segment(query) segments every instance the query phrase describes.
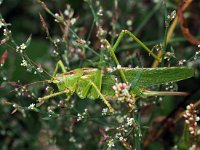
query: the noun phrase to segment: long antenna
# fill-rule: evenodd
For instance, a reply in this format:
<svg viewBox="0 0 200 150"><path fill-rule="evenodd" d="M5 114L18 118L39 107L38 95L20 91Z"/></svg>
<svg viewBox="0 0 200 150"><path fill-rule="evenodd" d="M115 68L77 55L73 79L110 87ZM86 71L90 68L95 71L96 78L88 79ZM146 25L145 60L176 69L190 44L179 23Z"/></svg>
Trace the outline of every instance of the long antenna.
<svg viewBox="0 0 200 150"><path fill-rule="evenodd" d="M28 86L40 83L51 83L51 80L40 80L42 81L37 81L27 84L23 85L17 84L20 88L24 87L28 87ZM8 93L11 93L15 91L15 88L14 90L12 90ZM8 81L8 83L9 83L9 82Z"/></svg>

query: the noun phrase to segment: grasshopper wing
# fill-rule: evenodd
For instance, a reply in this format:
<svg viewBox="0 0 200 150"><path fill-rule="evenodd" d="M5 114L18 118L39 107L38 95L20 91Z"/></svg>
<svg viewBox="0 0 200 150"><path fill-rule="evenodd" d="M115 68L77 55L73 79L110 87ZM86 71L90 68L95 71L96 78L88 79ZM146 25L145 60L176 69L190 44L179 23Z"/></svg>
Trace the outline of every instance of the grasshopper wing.
<svg viewBox="0 0 200 150"><path fill-rule="evenodd" d="M194 76L194 70L190 68L184 67L165 67L161 68L122 68L127 79L129 83L132 83L137 77L137 81L134 84L135 88L133 87L132 89L141 89L154 85L170 82L174 82L186 79ZM112 86L115 84L115 80L113 79L112 78L110 74L108 74L103 77L102 90L102 94L106 96L114 96L114 90L112 90ZM137 94L139 94L138 93L133 90L134 93ZM117 77L117 72L115 72L114 73ZM138 75L138 71L139 73L139 78Z"/></svg>
<svg viewBox="0 0 200 150"><path fill-rule="evenodd" d="M91 82L93 82L94 86L91 86L91 88L89 92L87 97L90 99L95 99L99 98L99 94L97 90L101 91L102 81L102 75L101 70L98 70L92 73L92 77L91 80L92 78ZM94 87L95 85L96 87L97 88Z"/></svg>

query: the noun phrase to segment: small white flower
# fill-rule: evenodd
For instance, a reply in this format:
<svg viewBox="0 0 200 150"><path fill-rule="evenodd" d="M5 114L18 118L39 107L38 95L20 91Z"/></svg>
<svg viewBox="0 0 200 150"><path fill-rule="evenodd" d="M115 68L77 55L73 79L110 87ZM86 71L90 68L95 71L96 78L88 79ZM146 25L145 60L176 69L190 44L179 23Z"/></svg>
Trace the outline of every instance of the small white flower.
<svg viewBox="0 0 200 150"><path fill-rule="evenodd" d="M87 114L87 109L84 110L86 111L81 114L79 112L77 115L77 120L78 122L85 118Z"/></svg>
<svg viewBox="0 0 200 150"><path fill-rule="evenodd" d="M64 15L70 17L68 18L72 18L73 14L74 14L74 10L72 9L70 5L67 5L67 7L64 11Z"/></svg>
<svg viewBox="0 0 200 150"><path fill-rule="evenodd" d="M121 69L121 65L117 65L117 68L118 70Z"/></svg>
<svg viewBox="0 0 200 150"><path fill-rule="evenodd" d="M189 127L189 131L193 131L195 129L193 127Z"/></svg>
<svg viewBox="0 0 200 150"><path fill-rule="evenodd" d="M59 37L58 39L57 37L56 42L59 43L60 41Z"/></svg>
<svg viewBox="0 0 200 150"><path fill-rule="evenodd" d="M43 71L42 67L39 67L37 68L38 72L42 73Z"/></svg>
<svg viewBox="0 0 200 150"><path fill-rule="evenodd" d="M188 124L190 123L189 120L185 120L185 123Z"/></svg>
<svg viewBox="0 0 200 150"><path fill-rule="evenodd" d="M126 83L117 83L112 87L115 92L115 95L119 101L122 101L131 102L131 96L129 92L130 87L131 86L126 84Z"/></svg>
<svg viewBox="0 0 200 150"><path fill-rule="evenodd" d="M120 142L121 141L125 139L123 137L119 137Z"/></svg>
<svg viewBox="0 0 200 150"><path fill-rule="evenodd" d="M35 105L34 103L33 103L29 105L28 108L29 109L34 109Z"/></svg>
<svg viewBox="0 0 200 150"><path fill-rule="evenodd" d="M109 148L112 147L114 147L115 146L114 141L115 140L111 139L107 142L109 143L107 144Z"/></svg>
<svg viewBox="0 0 200 150"><path fill-rule="evenodd" d="M27 47L24 43L20 45L20 47L23 51L24 48L25 50L26 48Z"/></svg>
<svg viewBox="0 0 200 150"><path fill-rule="evenodd" d="M176 16L176 10L172 11L172 13L170 15L170 19L173 20Z"/></svg>
<svg viewBox="0 0 200 150"><path fill-rule="evenodd" d="M49 107L48 108L48 113L53 113L52 109Z"/></svg>
<svg viewBox="0 0 200 150"><path fill-rule="evenodd" d="M27 61L23 59L21 64L19 65L24 66L28 66L28 65Z"/></svg>
<svg viewBox="0 0 200 150"><path fill-rule="evenodd" d="M72 26L73 25L76 23L76 18L72 18L70 21Z"/></svg>
<svg viewBox="0 0 200 150"><path fill-rule="evenodd" d="M131 26L133 22L131 21L133 20L127 20L127 23L126 21L127 26Z"/></svg>
<svg viewBox="0 0 200 150"><path fill-rule="evenodd" d="M66 9L64 12L64 15L67 16L69 15L69 10Z"/></svg>
<svg viewBox="0 0 200 150"><path fill-rule="evenodd" d="M107 45L106 48L109 49L112 47L109 45Z"/></svg>
<svg viewBox="0 0 200 150"><path fill-rule="evenodd" d="M103 108L102 113L102 115L106 115L108 112L108 108Z"/></svg>
<svg viewBox="0 0 200 150"><path fill-rule="evenodd" d="M8 31L5 29L3 29L3 35L6 36L8 35Z"/></svg>
<svg viewBox="0 0 200 150"><path fill-rule="evenodd" d="M59 14L57 13L53 14L56 16L54 17L59 17Z"/></svg>
<svg viewBox="0 0 200 150"><path fill-rule="evenodd" d="M178 64L179 65L183 65L183 61L179 61Z"/></svg>
<svg viewBox="0 0 200 150"><path fill-rule="evenodd" d="M69 140L69 142L74 142L72 143L76 142L76 140L74 136L71 136Z"/></svg>
<svg viewBox="0 0 200 150"><path fill-rule="evenodd" d="M195 120L197 123L200 119L200 117L198 115L195 119Z"/></svg>
<svg viewBox="0 0 200 150"><path fill-rule="evenodd" d="M103 10L104 9L100 8L97 13L98 16L103 16Z"/></svg>
<svg viewBox="0 0 200 150"><path fill-rule="evenodd" d="M128 126L132 126L134 122L134 118L129 118L128 116L127 120L127 124Z"/></svg>

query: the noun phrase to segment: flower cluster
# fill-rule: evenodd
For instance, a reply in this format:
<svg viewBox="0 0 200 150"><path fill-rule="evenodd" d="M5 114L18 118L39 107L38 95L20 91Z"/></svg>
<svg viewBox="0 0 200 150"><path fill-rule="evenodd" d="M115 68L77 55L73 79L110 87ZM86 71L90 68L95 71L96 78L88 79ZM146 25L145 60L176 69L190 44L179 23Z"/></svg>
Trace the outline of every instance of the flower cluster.
<svg viewBox="0 0 200 150"><path fill-rule="evenodd" d="M23 42L21 45L16 47L16 52L23 53L24 49L28 48L27 47Z"/></svg>
<svg viewBox="0 0 200 150"><path fill-rule="evenodd" d="M132 19L130 19L126 21L126 25L128 26L128 30L132 30L132 27L133 23Z"/></svg>
<svg viewBox="0 0 200 150"><path fill-rule="evenodd" d="M158 51L163 49L163 45L160 43L161 44L157 44L153 46L152 51L155 50L158 52ZM174 54L175 53L170 53L170 56L173 56ZM167 52L166 51L166 53L167 53Z"/></svg>
<svg viewBox="0 0 200 150"><path fill-rule="evenodd" d="M11 31L7 29L3 29L3 35L7 38L9 38L9 36L11 33Z"/></svg>
<svg viewBox="0 0 200 150"><path fill-rule="evenodd" d="M74 11L68 3L66 6L66 9L64 11L64 15L70 17L68 18L72 18L72 17L74 13Z"/></svg>
<svg viewBox="0 0 200 150"><path fill-rule="evenodd" d="M165 60L169 61L176 56L175 55L173 52L166 52L164 58ZM161 49L163 47L161 46L160 46ZM158 49L159 50L159 46ZM157 48L156 47L156 49L157 49Z"/></svg>
<svg viewBox="0 0 200 150"><path fill-rule="evenodd" d="M26 60L24 59L22 59L22 63L19 65L24 66L26 66L24 67L28 66L28 64Z"/></svg>
<svg viewBox="0 0 200 150"><path fill-rule="evenodd" d="M167 17L171 22L176 16L176 10L172 11L170 15L167 16Z"/></svg>
<svg viewBox="0 0 200 150"><path fill-rule="evenodd" d="M193 104L189 104L186 108L187 109L184 115L182 116L184 116L186 120L185 119L186 125L187 123L189 127L189 131L191 135L195 136L200 133L197 133L197 125L198 125L197 123L200 119L199 115L198 117L197 114L197 110L195 110L195 108Z"/></svg>
<svg viewBox="0 0 200 150"><path fill-rule="evenodd" d="M75 18L73 18L74 12L74 11L68 3L66 6L66 8L63 13L64 14L60 13L61 14L56 13L54 14L55 18L55 22L59 22L57 23L62 22L66 19L65 18L66 16L69 20L70 18L70 24L73 25L76 23L77 19Z"/></svg>
<svg viewBox="0 0 200 150"><path fill-rule="evenodd" d="M107 144L109 148L114 147L115 146L114 141L113 139L110 139Z"/></svg>
<svg viewBox="0 0 200 150"><path fill-rule="evenodd" d="M102 115L107 115L109 113L109 109L107 108L103 108L102 113Z"/></svg>
<svg viewBox="0 0 200 150"><path fill-rule="evenodd" d="M28 72L31 72L34 68L31 64L27 63L29 62L23 58L22 57L22 61L20 65L26 67ZM40 71L38 69L37 67L37 71ZM35 72L34 74L36 74Z"/></svg>
<svg viewBox="0 0 200 150"><path fill-rule="evenodd" d="M131 102L131 96L129 92L130 86L125 83L117 83L111 88L113 88L115 92L115 96L119 99L117 100L124 102L122 101Z"/></svg>
<svg viewBox="0 0 200 150"><path fill-rule="evenodd" d="M47 108L49 118L50 117L54 116L55 114L54 110L53 112L54 108L50 106L48 107Z"/></svg>
<svg viewBox="0 0 200 150"><path fill-rule="evenodd" d="M96 38L97 37L100 39L106 38L105 37L107 33L106 29L105 31L100 25L99 28L97 30ZM99 46L102 48L105 46L103 45Z"/></svg>
<svg viewBox="0 0 200 150"><path fill-rule="evenodd" d="M77 121L81 121L82 119L86 118L86 117L88 113L88 109L85 109L83 113L82 114L78 113L77 117Z"/></svg>
<svg viewBox="0 0 200 150"><path fill-rule="evenodd" d="M135 122L134 118L127 117L127 125L129 126L133 126L131 125L135 124Z"/></svg>
<svg viewBox="0 0 200 150"><path fill-rule="evenodd" d="M97 13L98 16L103 16L103 9L104 8L100 7Z"/></svg>
<svg viewBox="0 0 200 150"><path fill-rule="evenodd" d="M176 10L175 10L170 13L172 14L167 15L166 19L165 20L165 27L168 27L170 23L174 18L175 20L176 14Z"/></svg>
<svg viewBox="0 0 200 150"><path fill-rule="evenodd" d="M200 55L200 51L196 51L198 52L195 52L194 59L195 61Z"/></svg>
<svg viewBox="0 0 200 150"><path fill-rule="evenodd" d="M29 105L28 108L29 109L33 110L35 106L35 104L33 103Z"/></svg>
<svg viewBox="0 0 200 150"><path fill-rule="evenodd" d="M20 87L22 86L18 87L20 88L15 88L15 92L17 92L16 96L24 96L28 98L32 98L34 94L29 92L27 87L25 86Z"/></svg>
<svg viewBox="0 0 200 150"><path fill-rule="evenodd" d="M71 136L69 140L69 142L75 143L76 141L76 140L74 136Z"/></svg>
<svg viewBox="0 0 200 150"><path fill-rule="evenodd" d="M165 90L168 91L176 91L177 89L176 84L172 83L174 82L168 82L170 83L165 83Z"/></svg>
<svg viewBox="0 0 200 150"><path fill-rule="evenodd" d="M186 61L184 58L182 61L181 59L178 63L178 65L183 65Z"/></svg>

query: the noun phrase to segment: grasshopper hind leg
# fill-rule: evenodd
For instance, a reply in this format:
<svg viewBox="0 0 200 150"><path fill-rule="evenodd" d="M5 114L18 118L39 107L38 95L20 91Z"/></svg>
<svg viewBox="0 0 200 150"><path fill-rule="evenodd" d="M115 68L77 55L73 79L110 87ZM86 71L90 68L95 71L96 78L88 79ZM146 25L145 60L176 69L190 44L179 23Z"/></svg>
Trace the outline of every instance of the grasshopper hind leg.
<svg viewBox="0 0 200 150"><path fill-rule="evenodd" d="M99 96L102 100L107 106L109 108L110 112L114 112L114 110L112 106L111 105L102 94L96 85L91 81L90 82L90 83L94 89L95 89Z"/></svg>

